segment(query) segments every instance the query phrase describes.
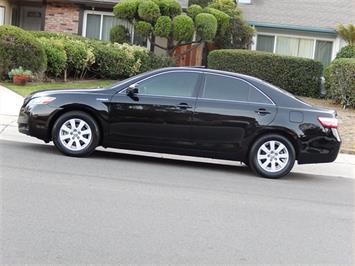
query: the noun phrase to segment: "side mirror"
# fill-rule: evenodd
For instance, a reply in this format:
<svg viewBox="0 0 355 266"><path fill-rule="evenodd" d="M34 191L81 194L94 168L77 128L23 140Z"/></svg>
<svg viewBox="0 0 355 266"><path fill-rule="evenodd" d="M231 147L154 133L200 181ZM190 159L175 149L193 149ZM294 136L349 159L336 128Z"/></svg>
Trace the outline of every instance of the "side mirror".
<svg viewBox="0 0 355 266"><path fill-rule="evenodd" d="M138 84L135 83L135 84L130 85L126 90L126 94L131 97L137 97L136 94L138 94L139 90L138 89Z"/></svg>

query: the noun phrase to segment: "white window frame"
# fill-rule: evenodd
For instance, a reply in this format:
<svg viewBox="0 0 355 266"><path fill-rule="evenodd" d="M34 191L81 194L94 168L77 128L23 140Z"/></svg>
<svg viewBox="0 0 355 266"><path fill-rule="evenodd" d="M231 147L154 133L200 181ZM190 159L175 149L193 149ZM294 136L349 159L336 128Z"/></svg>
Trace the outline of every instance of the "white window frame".
<svg viewBox="0 0 355 266"><path fill-rule="evenodd" d="M336 53L334 52L335 46L335 39L318 37L313 37L298 35L281 34L277 33L278 34L272 33L259 31L256 33L255 44L254 46L253 44L252 50L256 50L257 42L257 36L260 35L272 36L275 37L274 44L273 53L276 54L277 40L278 37L284 37L300 39L304 39L313 40L313 53L312 59L316 58L315 57L316 47L316 41L327 41L332 43L332 52L331 59L332 61L335 57Z"/></svg>
<svg viewBox="0 0 355 266"><path fill-rule="evenodd" d="M104 16L108 16L115 17L113 13L111 12L101 11L89 10L85 10L83 16L83 21L82 36L85 37L86 37L87 24L87 16L90 15L100 15L100 25L99 40L102 40L102 36L103 32L102 33L103 27L103 18ZM132 26L131 43L133 42L134 32L133 28Z"/></svg>
<svg viewBox="0 0 355 266"><path fill-rule="evenodd" d="M0 12L2 12L3 19L2 20L1 22L0 20L0 26L3 25L5 25L5 21L6 11L6 7L4 6L0 6Z"/></svg>
<svg viewBox="0 0 355 266"><path fill-rule="evenodd" d="M237 4L251 4L252 0L236 0Z"/></svg>

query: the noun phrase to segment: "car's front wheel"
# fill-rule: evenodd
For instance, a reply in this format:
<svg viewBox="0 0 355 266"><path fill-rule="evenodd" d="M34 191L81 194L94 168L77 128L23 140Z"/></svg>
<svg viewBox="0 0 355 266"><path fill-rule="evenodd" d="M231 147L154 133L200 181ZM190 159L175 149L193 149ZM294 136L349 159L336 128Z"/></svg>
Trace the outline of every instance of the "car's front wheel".
<svg viewBox="0 0 355 266"><path fill-rule="evenodd" d="M291 142L286 138L280 135L272 134L260 137L254 144L251 149L249 156L249 164L252 170L258 174L264 177L269 178L279 178L286 175L290 172L293 167L295 160L295 150Z"/></svg>
<svg viewBox="0 0 355 266"><path fill-rule="evenodd" d="M98 144L99 140L99 129L97 124L95 120L89 115L83 112L79 111L71 111L60 116L55 123L52 130L52 138L55 145L61 152L67 155L81 157L90 155L94 151Z"/></svg>

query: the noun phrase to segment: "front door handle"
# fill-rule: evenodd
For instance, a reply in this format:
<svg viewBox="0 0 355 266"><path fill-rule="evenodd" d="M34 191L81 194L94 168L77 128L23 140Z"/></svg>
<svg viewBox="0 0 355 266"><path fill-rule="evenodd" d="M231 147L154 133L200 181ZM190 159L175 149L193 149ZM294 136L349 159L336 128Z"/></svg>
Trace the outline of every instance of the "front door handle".
<svg viewBox="0 0 355 266"><path fill-rule="evenodd" d="M183 109L189 109L193 107L189 105L186 103L181 103L177 105L178 108Z"/></svg>
<svg viewBox="0 0 355 266"><path fill-rule="evenodd" d="M254 111L259 115L263 116L269 114L270 114L270 112L263 108L260 108L257 110Z"/></svg>

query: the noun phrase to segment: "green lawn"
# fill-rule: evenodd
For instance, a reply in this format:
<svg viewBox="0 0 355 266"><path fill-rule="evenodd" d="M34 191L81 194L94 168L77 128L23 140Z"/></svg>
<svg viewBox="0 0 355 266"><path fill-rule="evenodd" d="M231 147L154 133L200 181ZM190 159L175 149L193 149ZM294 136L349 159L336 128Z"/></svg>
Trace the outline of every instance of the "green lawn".
<svg viewBox="0 0 355 266"><path fill-rule="evenodd" d="M117 82L118 81L110 80L91 80L89 81L81 81L67 82L45 83L29 83L25 86L18 86L13 84L9 82L1 82L0 85L1 85L8 88L17 93L23 96L26 96L32 92L41 90L50 89L70 89L89 88L93 88L106 87L111 85Z"/></svg>

